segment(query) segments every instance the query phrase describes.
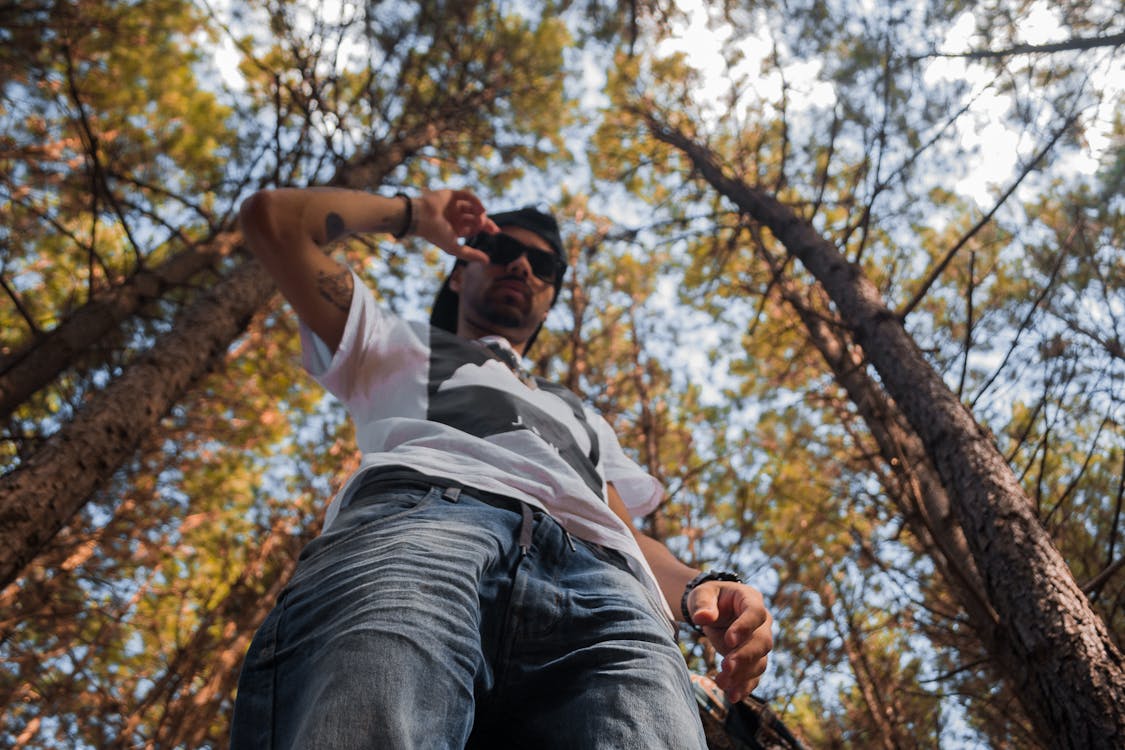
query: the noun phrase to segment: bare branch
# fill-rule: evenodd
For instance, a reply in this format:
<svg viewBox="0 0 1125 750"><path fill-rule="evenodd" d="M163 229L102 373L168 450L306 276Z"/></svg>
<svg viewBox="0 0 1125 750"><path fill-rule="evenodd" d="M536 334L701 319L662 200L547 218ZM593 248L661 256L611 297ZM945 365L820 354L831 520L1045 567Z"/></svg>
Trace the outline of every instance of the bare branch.
<svg viewBox="0 0 1125 750"><path fill-rule="evenodd" d="M1029 162L1021 173L1000 197L988 213L979 220L946 254L922 283L912 300L897 312L899 319L905 319L921 301L960 249L985 226L989 223L999 209L1053 147L1065 132L1071 128L1078 119L1078 115L1072 115L1055 133L1051 139Z"/></svg>
<svg viewBox="0 0 1125 750"><path fill-rule="evenodd" d="M966 292L966 317L962 364L957 390L958 398L962 398L968 369L969 356L972 345L972 335L974 323L973 296L975 288L975 252L970 253L968 288Z"/></svg>
<svg viewBox="0 0 1125 750"><path fill-rule="evenodd" d="M1074 37L1065 41L1038 45L1030 44L1018 44L1004 50L980 50L958 53L933 53L908 57L912 61L935 58L993 59L1025 54L1036 54L1086 50L1102 47L1115 47L1125 44L1125 31L1114 35L1093 37Z"/></svg>

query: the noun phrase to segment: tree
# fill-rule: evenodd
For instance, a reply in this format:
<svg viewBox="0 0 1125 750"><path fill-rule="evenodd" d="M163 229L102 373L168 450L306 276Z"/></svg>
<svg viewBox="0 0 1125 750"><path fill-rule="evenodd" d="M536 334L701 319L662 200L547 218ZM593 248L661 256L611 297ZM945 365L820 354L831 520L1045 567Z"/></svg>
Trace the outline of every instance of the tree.
<svg viewBox="0 0 1125 750"><path fill-rule="evenodd" d="M694 94L699 82L676 60L653 61L620 79L624 93L615 98L605 130L607 176L640 175L655 207L717 236L696 246L705 284L763 296L757 312L778 313L769 301L778 298L799 316L807 342L819 352L872 435L851 435L860 448L872 437L884 463L867 461L921 547L932 557L972 623L972 632L1025 702L1039 734L1062 746L1110 746L1120 727L1120 662L1114 636L1085 599L986 428L978 427L939 374L948 366L942 349L924 358L893 311L881 306L881 294L909 292L926 303L926 338L941 341L951 316L966 343L953 361L967 363L996 322L988 306L981 315L982 286L994 301L1016 288L983 283L1008 271L1000 249L1006 237L987 219L975 223L944 251L932 250L935 264L920 282L911 279L911 234L899 217L912 215L913 185L928 176L917 167L920 157L939 150L942 113L924 100L951 93L903 85L918 73L902 63L903 34L914 22L906 9L889 9L883 18L815 16L819 8L795 8L786 32L777 33L770 70L819 46L850 45L851 56L830 62L823 77L836 87L835 107L817 122L794 106L783 78L780 95L767 102L752 96L751 79L732 77L729 107L718 120ZM1035 616L1085 661L1082 692L1053 692L1054 664L1036 679L1028 668L1033 642L1020 654L1002 654L1018 642L1011 631ZM1063 598L1041 608L1038 600L1011 593L1028 581L1010 585L1014 565L1030 554L1042 568L1028 575L1053 592L1057 575L1072 581ZM965 245L967 258L954 267L967 271L967 321L931 289L934 280ZM1016 543L986 510L995 493L1008 493L1005 513L1018 513ZM1097 106L1097 100L1079 88L1059 97L1060 107ZM1105 450L1105 429L1088 444L1087 461ZM1064 111L1054 133L1070 133L1075 119ZM998 538L1007 542L1010 556L988 559L983 550L998 554ZM1097 711L1104 722L1097 736L1088 717ZM965 483L969 475L986 482L986 492ZM971 377L987 391L993 381L986 374ZM811 24L827 21L828 34L811 32ZM1080 627L1068 619L1072 606L1082 613ZM792 261L799 258L814 279L806 279ZM944 400L946 423L931 411ZM859 318L856 298L871 306ZM1040 160L1031 158L1017 185ZM741 258L753 255L761 261L757 269ZM962 366L961 390L973 370ZM946 212L949 202L924 204ZM790 370L800 367L790 347ZM1048 711L1071 711L1068 721ZM620 166L630 151L632 167ZM732 61L742 52L731 45ZM1017 109L1021 119L1035 112ZM1069 70L1063 60L1055 74Z"/></svg>
<svg viewBox="0 0 1125 750"><path fill-rule="evenodd" d="M336 19L307 14L301 6L284 3L246 8L264 34L227 37L243 53L247 87L240 100L231 97L229 128L241 139L229 165L236 178L213 188L225 210L203 210L203 232L162 219L176 240L159 252L134 228L144 217L109 213L119 238L131 230L138 239L134 260L83 297L68 299L77 316L98 317L97 306L145 288L140 303L89 340L80 359L12 412L10 471L4 478L5 532L17 517L22 525L6 560L7 579L35 552L40 555L5 592L5 673L0 689L13 709L3 735L15 745L79 739L95 746L131 745L143 738L163 744L222 743L239 661L249 637L288 575L302 542L315 533L331 481L356 460L343 420L318 413L320 397L295 371L296 330L270 301L273 290L250 261L215 249L238 245L228 212L252 185L306 180L350 185L425 184L502 160L491 184L499 188L551 153L566 153L555 130L568 119L559 70L567 30L555 20L533 23L483 3L475 8L421 2L415 9L377 3ZM123 117L138 119L149 105L138 77L152 73L142 66L117 66L112 34L106 36L105 79L135 97L121 107ZM71 326L65 292L45 324L33 317L10 347L42 363L51 333ZM75 239L61 230L63 219L39 225L32 215L21 263L42 263ZM433 258L383 251L380 287L389 294L420 273ZM150 268L179 252L215 259L211 266L153 289ZM78 126L73 108L101 111L78 76L51 125L63 134ZM131 19L141 40L152 38L152 18L126 5L95 9L75 6L74 28L100 29L86 14L102 11ZM189 69L201 39L175 30L163 62L178 73ZM382 62L378 75L350 65L346 44L360 45ZM119 204L140 179L120 165L124 176L104 188ZM16 318L36 277L10 276ZM76 473L60 449L91 428L78 454L87 468ZM156 192L174 202L194 204L190 183L181 197L171 176ZM55 59L47 48L42 56L19 61L30 78L55 75L36 66ZM348 254L362 269L372 248L355 242ZM43 195L71 200L78 190L53 186ZM278 403L308 416L287 420ZM50 519L39 510L48 499L57 507ZM288 479L276 464L290 458ZM115 419L109 438L98 429ZM56 484L69 470L73 485Z"/></svg>
<svg viewBox="0 0 1125 750"><path fill-rule="evenodd" d="M573 276L535 353L539 369L583 392L620 430L628 450L670 489L648 527L692 563L737 569L768 592L779 624L772 668L760 690L812 746L958 746L963 730L975 744L1032 748L1046 741L1032 718L993 590L998 575L974 554L948 474L900 394L872 363L872 342L829 291L785 245L769 211L789 210L787 230L837 248L894 312L877 326L896 326L920 347L924 363L980 427L974 445L995 443L1030 503L1032 516L1059 551L1106 630L1090 642L1121 647L1125 617L1120 541L1123 491L1119 158L1090 180L1058 166L1089 148L1121 94L1106 82L1120 30L1117 9L1106 3L1051 5L1060 32L1046 41L1020 36L1039 4L948 5L714 4L712 43L726 66L726 90L679 58L654 54L684 16L668 2L526 4L510 15L489 3L368 3L339 9L279 0L237 6L228 18L171 0L128 4L20 2L4 21L0 203L0 405L11 488L43 466L48 480L74 467L44 460L119 393L115 456L99 435L83 451L104 468L75 474L49 530L11 504L26 525L9 564L39 552L0 596L0 702L8 708L0 736L10 746L223 745L240 653L319 522L326 498L358 458L346 419L297 370L296 326L241 255L231 213L256 186L331 182L387 191L450 182L480 190L489 205L557 197L571 243ZM395 311L425 307L441 257L433 251L357 241L340 250ZM974 119L1006 122L1021 160L978 207L960 189L979 157L963 144ZM598 70L609 71L607 107L573 120L573 105ZM241 61L235 90L208 63L216 45ZM714 669L715 653L685 632L684 651L694 670ZM145 430L137 408L144 374L161 385ZM174 340L194 364L166 374ZM749 188L764 218L730 198ZM981 107L993 96L1009 103L1004 117ZM571 157L587 148L592 173Z"/></svg>
<svg viewBox="0 0 1125 750"><path fill-rule="evenodd" d="M1125 673L1121 656L1102 621L1092 609L1033 511L1033 507L991 437L972 417L936 373L863 273L784 205L760 190L725 179L715 157L656 119L647 120L655 136L683 149L708 181L774 236L812 272L839 310L841 319L922 441L953 501L959 524L973 554L1003 637L987 644L1007 675L1011 676L1040 732L1061 747L1111 747L1125 731Z"/></svg>
<svg viewBox="0 0 1125 750"><path fill-rule="evenodd" d="M168 334L65 429L49 438L42 448L2 480L4 503L0 513L8 533L0 580L9 581L43 543L60 528L98 484L105 481L168 410L215 361L272 293L272 287L251 262L234 270L175 323ZM420 65L416 72L407 67L399 73L416 82L401 105L401 117L384 123L389 131L387 139L337 165L332 182L343 185L381 184L389 173L414 154L437 143L449 143L451 155L472 142L457 144L453 137L490 138L489 109L505 94L504 106L527 103L525 113L536 112L511 72L491 71L491 86L474 83L463 56L477 51L461 37L455 47L450 39L436 36L431 58L407 53L403 66ZM485 41L495 45L516 45L520 29L500 27L498 34L490 30ZM448 31L447 19L422 6L420 20L430 22L438 34ZM327 95L324 86L315 85L323 64L316 62L302 73L318 97ZM515 56L520 75L539 73L540 63ZM409 33L403 25L397 33L378 40L389 51ZM541 34L537 46L539 53L553 54L548 37ZM548 96L538 101L540 108L560 103L560 98ZM361 94L376 97L383 85L369 82L370 88ZM534 116L521 118L521 128L539 124ZM312 114L320 111L309 102L298 103ZM124 407L144 403L139 414ZM408 34L421 36L427 28L423 25ZM519 146L508 146L511 155L519 154ZM449 55L463 66L450 66ZM146 401L138 398L148 384ZM466 112L478 112L476 118L464 116ZM274 17L287 24L284 15Z"/></svg>

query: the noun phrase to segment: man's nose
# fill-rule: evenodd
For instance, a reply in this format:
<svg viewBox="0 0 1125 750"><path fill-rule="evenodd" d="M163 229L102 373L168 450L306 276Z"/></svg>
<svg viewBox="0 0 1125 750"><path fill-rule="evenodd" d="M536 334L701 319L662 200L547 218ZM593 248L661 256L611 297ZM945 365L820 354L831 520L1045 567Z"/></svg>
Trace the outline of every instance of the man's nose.
<svg viewBox="0 0 1125 750"><path fill-rule="evenodd" d="M526 250L508 263L506 267L506 272L518 274L521 278L526 279L531 276L531 269L529 259L528 261Z"/></svg>

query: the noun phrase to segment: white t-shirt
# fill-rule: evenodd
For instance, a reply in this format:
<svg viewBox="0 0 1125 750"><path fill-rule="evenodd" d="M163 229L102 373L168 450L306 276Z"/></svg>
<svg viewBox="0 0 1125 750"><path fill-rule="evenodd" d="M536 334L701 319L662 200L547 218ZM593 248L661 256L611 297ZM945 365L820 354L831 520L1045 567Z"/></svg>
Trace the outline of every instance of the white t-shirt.
<svg viewBox="0 0 1125 750"><path fill-rule="evenodd" d="M303 365L327 390L344 403L356 426L357 443L364 456L361 465L326 511L326 530L365 469L384 466L404 466L430 477L447 478L458 484L518 499L545 510L573 535L626 553L640 564L655 587L655 580L629 529L607 505L606 482L612 483L633 515L642 516L654 510L662 498L661 485L626 455L609 425L566 389L538 378L530 387L484 345L511 347L500 336L472 342L423 323L404 321L379 306L368 287L358 277L342 339L335 353L307 327L301 326Z"/></svg>

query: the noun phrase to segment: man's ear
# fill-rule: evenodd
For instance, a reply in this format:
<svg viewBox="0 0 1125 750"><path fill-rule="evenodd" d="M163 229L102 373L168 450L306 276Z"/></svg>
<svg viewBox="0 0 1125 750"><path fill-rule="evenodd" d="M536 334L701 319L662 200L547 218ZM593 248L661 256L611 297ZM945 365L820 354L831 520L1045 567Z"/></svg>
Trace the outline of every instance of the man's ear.
<svg viewBox="0 0 1125 750"><path fill-rule="evenodd" d="M451 273L449 279L449 288L454 292L460 294L461 290L461 278L465 265L457 264Z"/></svg>

